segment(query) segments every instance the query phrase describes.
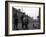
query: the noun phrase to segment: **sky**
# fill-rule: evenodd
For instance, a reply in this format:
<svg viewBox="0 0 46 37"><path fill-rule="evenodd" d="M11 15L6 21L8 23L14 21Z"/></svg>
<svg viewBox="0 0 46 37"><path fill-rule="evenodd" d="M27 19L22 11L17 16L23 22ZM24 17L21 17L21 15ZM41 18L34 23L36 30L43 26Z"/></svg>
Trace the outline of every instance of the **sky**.
<svg viewBox="0 0 46 37"><path fill-rule="evenodd" d="M17 9L21 9L21 11L25 13L27 15L34 18L35 19L37 19L37 17L39 14L39 8L31 7L21 7L17 6L19 7L13 7Z"/></svg>

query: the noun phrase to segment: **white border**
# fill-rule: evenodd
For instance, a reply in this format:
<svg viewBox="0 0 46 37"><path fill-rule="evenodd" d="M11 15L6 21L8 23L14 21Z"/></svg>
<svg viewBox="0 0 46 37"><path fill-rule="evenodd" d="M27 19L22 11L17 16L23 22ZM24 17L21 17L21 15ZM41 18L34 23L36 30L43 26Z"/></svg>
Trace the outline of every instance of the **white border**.
<svg viewBox="0 0 46 37"><path fill-rule="evenodd" d="M9 1L8 6L8 12L9 10L8 15L9 13L8 17L9 21L8 19L8 28L9 32L8 30L9 34L21 34L32 33L40 33L41 32L42 34L43 30L43 5L39 4L41 5L37 4L39 5L34 4L30 4L18 3L10 3ZM16 31L12 31L12 7L15 6L25 6L36 7L40 7L41 9L40 16L41 14L40 18L41 16L41 29L37 30L22 30Z"/></svg>

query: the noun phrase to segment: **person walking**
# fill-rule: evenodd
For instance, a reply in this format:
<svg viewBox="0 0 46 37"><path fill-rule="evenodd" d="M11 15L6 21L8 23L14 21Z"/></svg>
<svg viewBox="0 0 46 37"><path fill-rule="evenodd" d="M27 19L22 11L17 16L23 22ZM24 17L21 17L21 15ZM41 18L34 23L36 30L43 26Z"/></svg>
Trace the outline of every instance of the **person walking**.
<svg viewBox="0 0 46 37"><path fill-rule="evenodd" d="M18 30L18 26L17 28L18 24L18 19L17 12L14 16L14 29Z"/></svg>
<svg viewBox="0 0 46 37"><path fill-rule="evenodd" d="M28 29L28 16L24 14L25 15L22 15L21 19L22 23L22 27L23 29ZM25 25L25 28L24 27Z"/></svg>

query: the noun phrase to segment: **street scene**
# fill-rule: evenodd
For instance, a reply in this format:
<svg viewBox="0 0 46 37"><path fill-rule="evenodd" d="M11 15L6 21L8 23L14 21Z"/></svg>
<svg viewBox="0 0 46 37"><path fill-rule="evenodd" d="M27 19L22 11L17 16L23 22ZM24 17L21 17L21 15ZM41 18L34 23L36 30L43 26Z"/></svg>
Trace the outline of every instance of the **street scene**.
<svg viewBox="0 0 46 37"><path fill-rule="evenodd" d="M40 21L39 10L37 8L25 8L19 9L21 8L16 8L12 7L12 30L31 30L36 29L40 29ZM38 11L39 12L36 11L36 13L32 11L37 9ZM31 11L31 12L30 13L30 11Z"/></svg>

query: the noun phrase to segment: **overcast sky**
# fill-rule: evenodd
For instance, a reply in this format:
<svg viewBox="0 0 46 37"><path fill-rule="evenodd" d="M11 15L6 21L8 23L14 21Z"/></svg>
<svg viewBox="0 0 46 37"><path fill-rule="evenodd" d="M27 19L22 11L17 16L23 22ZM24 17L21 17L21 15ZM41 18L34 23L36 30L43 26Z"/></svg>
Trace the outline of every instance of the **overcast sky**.
<svg viewBox="0 0 46 37"><path fill-rule="evenodd" d="M22 12L26 12L24 13L29 16L35 18L33 19L37 19L37 17L39 14L39 8L31 7L15 7L13 8L20 9L21 9Z"/></svg>

